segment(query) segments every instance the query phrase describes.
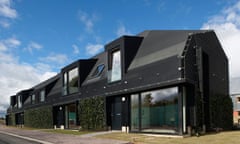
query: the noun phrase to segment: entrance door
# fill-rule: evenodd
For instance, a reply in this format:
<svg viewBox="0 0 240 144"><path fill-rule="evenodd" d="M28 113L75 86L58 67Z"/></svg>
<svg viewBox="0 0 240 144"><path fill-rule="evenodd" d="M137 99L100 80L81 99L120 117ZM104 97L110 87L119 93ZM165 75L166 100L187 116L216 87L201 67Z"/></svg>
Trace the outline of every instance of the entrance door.
<svg viewBox="0 0 240 144"><path fill-rule="evenodd" d="M117 97L113 99L111 106L111 116L112 126L111 126L113 130L121 130L122 124L122 106L121 97Z"/></svg>

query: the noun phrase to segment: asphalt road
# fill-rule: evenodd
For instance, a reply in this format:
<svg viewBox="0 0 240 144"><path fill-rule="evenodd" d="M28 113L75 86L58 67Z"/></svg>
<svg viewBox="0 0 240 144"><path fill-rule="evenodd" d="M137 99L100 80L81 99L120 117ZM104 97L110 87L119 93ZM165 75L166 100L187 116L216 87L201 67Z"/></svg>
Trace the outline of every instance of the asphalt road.
<svg viewBox="0 0 240 144"><path fill-rule="evenodd" d="M0 134L0 144L41 144L33 141L31 141L27 140L13 136L1 133Z"/></svg>

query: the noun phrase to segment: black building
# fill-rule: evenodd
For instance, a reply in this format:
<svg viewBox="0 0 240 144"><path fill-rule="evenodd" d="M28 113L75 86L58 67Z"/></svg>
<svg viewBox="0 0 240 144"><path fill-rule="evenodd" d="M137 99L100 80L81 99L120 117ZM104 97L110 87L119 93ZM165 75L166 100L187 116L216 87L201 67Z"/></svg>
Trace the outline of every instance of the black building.
<svg viewBox="0 0 240 144"><path fill-rule="evenodd" d="M203 131L218 127L225 129L231 128L232 124L232 108L230 104L229 91L228 66L228 60L218 40L216 35L213 31L197 30L176 30L164 31L155 30L151 31L145 31L135 36L123 36L111 42L105 46L105 51L89 59L79 60L63 68L59 74L52 78L28 90L22 91L11 97L11 103L7 113L8 124L19 124L30 125L26 123L31 117L29 113L38 115L30 110L48 106L51 112L50 121L43 121L52 127L75 128L84 125L81 121L86 113L81 113L88 108L81 105L83 100L87 98L102 98L104 103L102 115L104 116L103 125L114 130L126 130L132 132L161 133L177 134L181 135L190 133L189 129ZM97 118L98 113L94 114ZM93 108L95 106L92 101ZM221 107L223 103L224 108Z"/></svg>

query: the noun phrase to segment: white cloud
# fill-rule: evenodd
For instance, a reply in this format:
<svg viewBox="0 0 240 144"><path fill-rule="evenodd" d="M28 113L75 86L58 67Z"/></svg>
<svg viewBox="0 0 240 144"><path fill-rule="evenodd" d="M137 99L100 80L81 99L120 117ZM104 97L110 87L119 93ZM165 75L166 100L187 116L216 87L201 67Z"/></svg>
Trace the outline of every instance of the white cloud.
<svg viewBox="0 0 240 144"><path fill-rule="evenodd" d="M86 53L91 56L95 55L100 52L103 48L104 46L101 44L88 44L86 47Z"/></svg>
<svg viewBox="0 0 240 144"><path fill-rule="evenodd" d="M17 16L17 11L15 9L11 8L11 5L12 1L10 0L0 0L0 16L7 17L5 18L15 19Z"/></svg>
<svg viewBox="0 0 240 144"><path fill-rule="evenodd" d="M17 47L21 45L21 43L18 39L11 37L13 38L9 38L4 40L0 40L0 51L6 51L10 49L8 48L13 48Z"/></svg>
<svg viewBox="0 0 240 144"><path fill-rule="evenodd" d="M95 14L89 15L89 14L85 12L80 10L78 13L79 18L82 23L84 24L87 31L88 32L93 32L94 23L97 19L96 15Z"/></svg>
<svg viewBox="0 0 240 144"><path fill-rule="evenodd" d="M72 45L73 49L73 53L75 54L79 54L79 49L77 45L74 44Z"/></svg>
<svg viewBox="0 0 240 144"><path fill-rule="evenodd" d="M0 40L0 67L1 71L0 72L0 91L1 89L0 98L1 98L0 103L0 112L5 112L7 107L9 106L9 102L10 96L15 94L21 90L30 88L42 81L43 81L57 74L56 73L52 71L50 66L42 64L31 64L23 63L19 61L18 56L12 54L11 52L11 48L16 48L20 46L21 45L21 41L13 37L12 38L8 38L6 39Z"/></svg>
<svg viewBox="0 0 240 144"><path fill-rule="evenodd" d="M0 25L5 28L6 28L10 27L10 23L6 20L0 20Z"/></svg>
<svg viewBox="0 0 240 144"><path fill-rule="evenodd" d="M39 50L43 48L43 46L36 42L31 41L25 49L26 50L30 52L31 54L33 51L34 50Z"/></svg>
<svg viewBox="0 0 240 144"><path fill-rule="evenodd" d="M9 38L4 41L8 47L17 47L21 45L21 43L18 39L14 38Z"/></svg>
<svg viewBox="0 0 240 144"><path fill-rule="evenodd" d="M233 5L228 7L223 10L219 14L212 17L207 22L203 24L202 29L214 29L221 42L222 45L229 59L230 69L230 76L233 77L240 77L240 65L239 61L240 47L239 49L240 41L240 1L239 1Z"/></svg>
<svg viewBox="0 0 240 144"><path fill-rule="evenodd" d="M0 51L6 51L7 49L7 48L4 43L0 42Z"/></svg>
<svg viewBox="0 0 240 144"><path fill-rule="evenodd" d="M4 53L0 52L0 57L2 57L3 56L8 58L8 60L3 60L0 58L0 70L1 68L0 75L0 87L1 91L0 96L1 99L0 104L1 106L0 111L3 110L5 111L7 107L5 106L9 106L9 97L24 89L28 89L32 87L38 83L47 79L52 76L56 75L56 73L51 71L42 71L36 67L35 66L21 63L18 61L11 55Z"/></svg>
<svg viewBox="0 0 240 144"><path fill-rule="evenodd" d="M68 60L67 55L63 54L59 54L51 53L51 54L45 57L40 58L41 61L49 63L63 64L67 62Z"/></svg>
<svg viewBox="0 0 240 144"><path fill-rule="evenodd" d="M117 36L119 37L125 35L131 35L131 32L128 30L126 28L123 24L120 24L118 27L118 28L116 32Z"/></svg>

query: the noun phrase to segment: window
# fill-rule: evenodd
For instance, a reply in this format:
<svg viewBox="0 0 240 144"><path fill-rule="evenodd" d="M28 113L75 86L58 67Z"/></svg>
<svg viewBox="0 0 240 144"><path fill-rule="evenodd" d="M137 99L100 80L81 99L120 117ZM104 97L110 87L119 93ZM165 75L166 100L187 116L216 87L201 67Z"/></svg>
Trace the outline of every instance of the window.
<svg viewBox="0 0 240 144"><path fill-rule="evenodd" d="M67 76L67 72L64 72L63 81L63 95L67 95L68 91L67 93L67 82L68 84Z"/></svg>
<svg viewBox="0 0 240 144"><path fill-rule="evenodd" d="M36 100L35 95L34 93L31 97L31 103L34 104L35 104L35 98Z"/></svg>
<svg viewBox="0 0 240 144"><path fill-rule="evenodd" d="M135 95L131 95L131 130L134 131L139 131L139 95L137 94L133 94Z"/></svg>
<svg viewBox="0 0 240 144"><path fill-rule="evenodd" d="M68 84L69 92L70 94L78 92L78 78L79 80L78 68L73 68L75 69L70 70L68 74Z"/></svg>
<svg viewBox="0 0 240 144"><path fill-rule="evenodd" d="M74 68L68 71L69 72L64 72L63 77L63 95L71 94L74 93L78 92L79 84L79 71L77 66L76 68Z"/></svg>
<svg viewBox="0 0 240 144"><path fill-rule="evenodd" d="M22 108L22 99L21 95L18 95L17 98L17 104L18 108Z"/></svg>
<svg viewBox="0 0 240 144"><path fill-rule="evenodd" d="M154 132L175 133L178 129L178 87L171 87L173 88L169 88L156 90L140 93L140 95L137 94L131 95L131 129L134 131L150 132Z"/></svg>
<svg viewBox="0 0 240 144"><path fill-rule="evenodd" d="M92 77L96 77L100 76L100 75L104 69L105 67L105 65L103 64L99 65L98 65L96 69L92 75Z"/></svg>
<svg viewBox="0 0 240 144"><path fill-rule="evenodd" d="M237 97L237 102L240 103L240 97Z"/></svg>
<svg viewBox="0 0 240 144"><path fill-rule="evenodd" d="M110 75L109 82L113 82L116 81L121 80L121 74L122 76L121 67L121 54L119 49L118 51L114 51L111 56L112 60L111 58Z"/></svg>
<svg viewBox="0 0 240 144"><path fill-rule="evenodd" d="M41 90L40 93L40 102L44 102L45 100L45 90Z"/></svg>

